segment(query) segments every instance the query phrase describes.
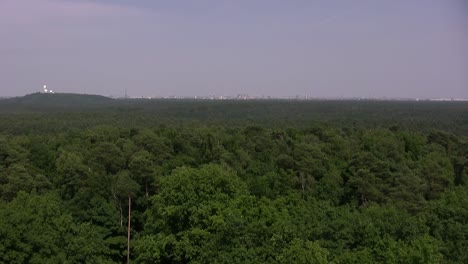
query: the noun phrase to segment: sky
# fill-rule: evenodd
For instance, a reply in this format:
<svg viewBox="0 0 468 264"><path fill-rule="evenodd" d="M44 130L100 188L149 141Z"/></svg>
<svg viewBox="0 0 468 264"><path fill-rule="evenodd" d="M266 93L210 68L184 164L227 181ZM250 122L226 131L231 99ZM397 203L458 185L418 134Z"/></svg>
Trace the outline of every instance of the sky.
<svg viewBox="0 0 468 264"><path fill-rule="evenodd" d="M468 98L468 1L458 0L178 0L0 0L0 96L19 96L40 91L45 83L56 92L98 94L109 96L123 96L126 89L129 96L195 96L248 94L252 96L367 97L430 98Z"/></svg>

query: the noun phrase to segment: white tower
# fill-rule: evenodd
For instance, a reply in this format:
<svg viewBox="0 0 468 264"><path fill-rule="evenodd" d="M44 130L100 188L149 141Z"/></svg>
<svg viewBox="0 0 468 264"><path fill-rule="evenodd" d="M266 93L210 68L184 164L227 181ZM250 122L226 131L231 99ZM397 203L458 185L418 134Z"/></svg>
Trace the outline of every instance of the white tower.
<svg viewBox="0 0 468 264"><path fill-rule="evenodd" d="M47 86L48 85L43 85L43 89L44 93L48 93Z"/></svg>

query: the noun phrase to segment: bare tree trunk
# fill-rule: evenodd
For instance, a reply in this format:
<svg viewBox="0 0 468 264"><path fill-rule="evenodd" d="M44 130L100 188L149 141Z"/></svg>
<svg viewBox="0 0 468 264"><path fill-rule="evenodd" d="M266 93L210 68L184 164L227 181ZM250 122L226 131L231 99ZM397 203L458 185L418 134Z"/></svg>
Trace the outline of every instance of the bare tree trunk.
<svg viewBox="0 0 468 264"><path fill-rule="evenodd" d="M148 185L147 181L145 181L145 186L146 196L147 200L149 198L149 194Z"/></svg>
<svg viewBox="0 0 468 264"><path fill-rule="evenodd" d="M127 245L127 264L131 263L130 262L130 243L131 219L131 196L132 195L128 194L128 229L127 240L128 238Z"/></svg>
<svg viewBox="0 0 468 264"><path fill-rule="evenodd" d="M297 182L301 185L302 195L302 199L304 199L305 195L305 183L306 183L304 175L301 171L299 174L300 175L296 177Z"/></svg>
<svg viewBox="0 0 468 264"><path fill-rule="evenodd" d="M123 227L123 212L122 203L117 197L115 192L113 188L112 187L112 191L113 197L116 201L118 203L120 214L120 226Z"/></svg>
<svg viewBox="0 0 468 264"><path fill-rule="evenodd" d="M120 226L123 227L123 211L122 204L119 200L120 219Z"/></svg>
<svg viewBox="0 0 468 264"><path fill-rule="evenodd" d="M362 192L361 197L361 205L362 207L366 207L367 205L367 200L364 194Z"/></svg>

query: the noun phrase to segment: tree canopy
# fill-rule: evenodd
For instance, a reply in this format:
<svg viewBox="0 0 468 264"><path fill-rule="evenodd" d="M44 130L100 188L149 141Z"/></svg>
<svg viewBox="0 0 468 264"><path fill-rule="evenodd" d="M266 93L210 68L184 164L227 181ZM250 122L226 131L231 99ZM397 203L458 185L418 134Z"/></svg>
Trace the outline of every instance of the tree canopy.
<svg viewBox="0 0 468 264"><path fill-rule="evenodd" d="M84 107L82 112L71 110L43 115L51 109L17 111L10 105L0 103L0 263L125 263L127 254L127 211L131 211L131 261L138 263L468 263L468 146L465 105L455 104L441 110L449 113L445 122L459 123L455 129L434 125L427 117L439 108L436 104L414 106L413 112L407 103L381 102L382 110L370 111L378 102L309 102L301 102L297 108L326 112L323 118L311 119L305 114L289 119L299 111L286 102L182 102L110 101L104 107L93 103L93 109ZM360 107L359 118L340 122L338 110ZM408 124L408 111L420 126ZM175 119L156 119L166 112ZM395 122L386 123L386 110ZM6 115L5 109L11 110L15 116ZM279 122L271 122L274 114Z"/></svg>

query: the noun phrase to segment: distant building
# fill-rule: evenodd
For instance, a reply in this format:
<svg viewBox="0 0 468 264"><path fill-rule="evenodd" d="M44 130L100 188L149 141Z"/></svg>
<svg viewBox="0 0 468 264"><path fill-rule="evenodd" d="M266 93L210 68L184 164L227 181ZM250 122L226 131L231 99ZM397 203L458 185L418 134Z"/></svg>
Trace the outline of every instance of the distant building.
<svg viewBox="0 0 468 264"><path fill-rule="evenodd" d="M49 90L47 89L47 85L43 85L43 93L49 93L53 94L55 92L53 90Z"/></svg>

